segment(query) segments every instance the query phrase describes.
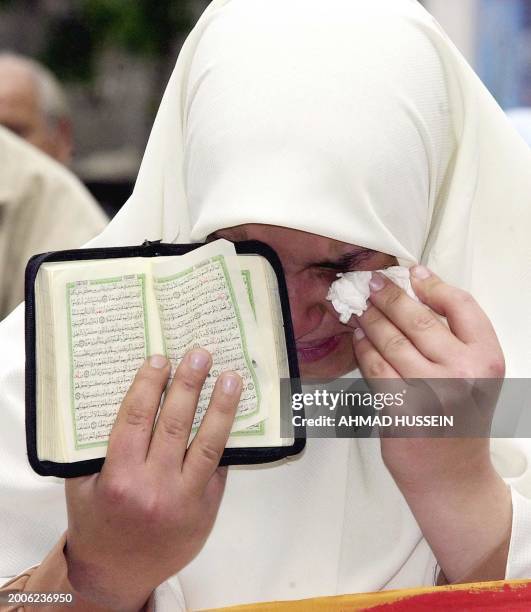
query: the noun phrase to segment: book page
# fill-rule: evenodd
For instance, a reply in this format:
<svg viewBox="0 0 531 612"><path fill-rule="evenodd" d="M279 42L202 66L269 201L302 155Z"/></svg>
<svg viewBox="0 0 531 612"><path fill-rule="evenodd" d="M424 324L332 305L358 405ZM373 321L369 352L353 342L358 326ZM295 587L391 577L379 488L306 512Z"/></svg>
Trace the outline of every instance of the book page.
<svg viewBox="0 0 531 612"><path fill-rule="evenodd" d="M66 294L69 329L71 384L71 399L75 449L106 444L120 404L127 391L136 372L149 353L149 331L146 318L146 274L132 274L117 277L78 281L67 283Z"/></svg>
<svg viewBox="0 0 531 612"><path fill-rule="evenodd" d="M37 351L37 374L39 385L37 393L38 453L41 460L71 461L103 457L106 452L108 437L121 402L138 368L149 354L164 353L172 360L172 372L188 348L201 345L213 354L213 366L202 393L194 425L196 430L206 410L215 381L223 370L237 370L244 379L242 398L228 446L276 446L291 442L278 439L278 377L285 368L285 346L276 280L270 265L260 256L237 256L231 242L217 241L182 256L96 260L44 264L38 274L45 273L43 296L53 307L38 326ZM53 432L42 428L52 425L39 415L60 413L60 423ZM53 364L48 363L49 355L54 355Z"/></svg>
<svg viewBox="0 0 531 612"><path fill-rule="evenodd" d="M243 391L232 431L238 431L263 420L267 413L264 398L269 398L271 387L271 372L261 352L260 337L243 282L236 254L232 244L224 240L211 243L180 257L178 262L163 257L153 264L154 286L167 355L175 368L189 348L202 347L212 353L213 366L202 390L193 425L193 431L197 430L206 411L215 382L220 373L227 370L237 371L243 377Z"/></svg>
<svg viewBox="0 0 531 612"><path fill-rule="evenodd" d="M150 286L150 260L142 258L88 261L65 264L46 264L42 267L53 274L53 304L56 351L57 400L60 407L64 427L73 434L66 437L66 457L77 460L104 456L110 432L120 405L138 369L149 354L162 351L160 336L160 324L156 318L156 307Z"/></svg>
<svg viewBox="0 0 531 612"><path fill-rule="evenodd" d="M242 274L252 308L255 315L262 338L262 354L270 359L270 367L274 373L272 380L272 389L267 406L267 418L255 425L231 434L227 447L234 448L257 446L285 446L293 444L293 437L285 438L280 438L280 378L289 378L289 370L283 325L283 318L277 281L275 273L269 262L262 257L254 255L239 255L239 259L242 270Z"/></svg>

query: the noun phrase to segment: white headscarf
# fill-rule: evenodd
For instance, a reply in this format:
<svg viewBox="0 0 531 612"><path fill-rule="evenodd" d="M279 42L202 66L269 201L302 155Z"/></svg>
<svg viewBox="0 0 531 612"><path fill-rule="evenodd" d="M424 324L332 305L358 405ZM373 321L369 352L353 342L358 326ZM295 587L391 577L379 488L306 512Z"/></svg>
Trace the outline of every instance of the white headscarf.
<svg viewBox="0 0 531 612"><path fill-rule="evenodd" d="M184 242L203 239L212 230L250 222L283 225L396 255L403 263L423 261L446 281L470 290L492 319L505 352L508 376L528 376L531 363L531 240L531 153L510 127L505 116L440 28L415 0L214 0L186 41L160 107L132 197L92 246L142 243L144 239ZM189 608L431 584L436 562L405 502L382 463L377 440L310 440L304 454L280 465L232 468L216 526L201 554L179 576ZM529 451L514 441L503 450L504 474L530 497ZM4 416L22 408L21 387L12 374L19 367L5 357L0 373L4 372ZM53 525L39 543L9 558L36 561L64 519L49 518ZM35 500L42 481L20 465L28 497ZM34 510L20 510L30 526Z"/></svg>
<svg viewBox="0 0 531 612"><path fill-rule="evenodd" d="M505 115L432 17L414 0L334 0L329 4L311 0L215 0L204 13L183 47L160 108L132 197L107 229L93 244L130 244L147 238L178 242L204 239L210 231L249 222L275 224L311 232L394 255L405 264L422 261L448 282L470 290L492 319L506 355L508 376L526 376L531 370L531 284L528 271L531 258L531 153L510 127Z"/></svg>

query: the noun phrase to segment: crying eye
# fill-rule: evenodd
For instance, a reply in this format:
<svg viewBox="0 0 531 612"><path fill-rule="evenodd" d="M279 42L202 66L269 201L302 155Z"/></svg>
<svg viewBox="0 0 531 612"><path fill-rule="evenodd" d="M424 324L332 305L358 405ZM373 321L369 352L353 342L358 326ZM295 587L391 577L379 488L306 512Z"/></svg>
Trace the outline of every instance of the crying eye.
<svg viewBox="0 0 531 612"><path fill-rule="evenodd" d="M315 270L315 275L329 283L331 283L337 280L337 275L340 273L345 273L351 271L351 270L345 268L335 267L327 267L321 266Z"/></svg>

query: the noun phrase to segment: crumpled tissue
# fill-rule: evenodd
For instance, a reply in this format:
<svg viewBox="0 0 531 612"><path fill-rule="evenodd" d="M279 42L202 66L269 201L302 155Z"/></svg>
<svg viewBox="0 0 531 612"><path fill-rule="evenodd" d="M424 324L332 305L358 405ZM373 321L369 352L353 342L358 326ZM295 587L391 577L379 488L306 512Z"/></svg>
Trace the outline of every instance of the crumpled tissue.
<svg viewBox="0 0 531 612"><path fill-rule="evenodd" d="M347 324L352 315L361 316L368 307L367 303L371 292L369 284L373 271L360 271L337 274L338 279L332 283L327 296L327 300L331 301L340 318L341 323ZM412 288L409 268L401 266L394 266L378 271L404 290L415 301L419 301Z"/></svg>

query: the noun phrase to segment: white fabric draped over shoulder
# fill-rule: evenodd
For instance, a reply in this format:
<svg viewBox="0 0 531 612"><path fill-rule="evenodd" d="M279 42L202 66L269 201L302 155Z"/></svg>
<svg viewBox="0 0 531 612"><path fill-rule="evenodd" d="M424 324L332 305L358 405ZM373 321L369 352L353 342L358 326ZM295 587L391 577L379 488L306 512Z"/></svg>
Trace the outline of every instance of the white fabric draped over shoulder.
<svg viewBox="0 0 531 612"><path fill-rule="evenodd" d="M527 377L531 371L531 153L493 99L431 16L414 0L213 0L186 41L160 107L133 194L116 218L90 246L137 244L145 239L184 242L202 240L214 230L250 222L285 226L364 246L396 256L402 264L425 263L447 282L470 291L489 315L505 353L508 377ZM303 455L277 465L232 468L218 519L204 550L170 585L181 586L188 608L196 608L433 584L436 562L406 504L380 459L378 439L360 440L309 440ZM18 311L0 329L3 350L0 365L0 479L1 487L0 522L5 528L0 575L10 576L41 560L65 526L61 485L32 474L24 456L24 424L22 317ZM531 577L531 467L531 440L493 440L493 456L501 473L513 487L514 521L507 578Z"/></svg>

